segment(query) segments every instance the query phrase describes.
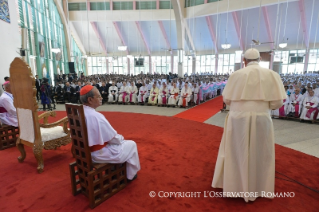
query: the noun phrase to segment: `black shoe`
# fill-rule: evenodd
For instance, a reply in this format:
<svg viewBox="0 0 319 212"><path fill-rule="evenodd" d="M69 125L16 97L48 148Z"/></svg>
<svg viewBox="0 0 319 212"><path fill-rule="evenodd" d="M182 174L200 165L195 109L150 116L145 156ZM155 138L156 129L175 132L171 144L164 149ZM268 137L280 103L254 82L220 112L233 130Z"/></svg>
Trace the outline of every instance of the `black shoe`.
<svg viewBox="0 0 319 212"><path fill-rule="evenodd" d="M127 180L128 182L132 182L133 181L137 178L137 174L132 178L134 179L129 180L128 178Z"/></svg>

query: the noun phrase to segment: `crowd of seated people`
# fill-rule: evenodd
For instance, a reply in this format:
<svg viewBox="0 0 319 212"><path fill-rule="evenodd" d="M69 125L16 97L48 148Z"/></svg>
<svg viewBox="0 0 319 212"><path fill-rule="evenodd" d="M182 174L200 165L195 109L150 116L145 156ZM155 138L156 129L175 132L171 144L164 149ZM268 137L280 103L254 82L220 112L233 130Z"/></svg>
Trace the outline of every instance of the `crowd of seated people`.
<svg viewBox="0 0 319 212"><path fill-rule="evenodd" d="M199 90L200 86L205 86L227 80L229 75L213 75L209 74L205 75L194 74L190 76L184 76L184 78L180 78L176 75L170 73L169 75L159 74L120 75L118 74L99 74L87 76L81 75L80 77L71 75L57 76L55 85L52 89L52 93L56 102L61 103L69 102L74 103L80 103L79 94L82 87L88 84L97 87L103 99L103 103L140 104L155 105L187 107L191 103L195 105L200 103ZM203 96L202 100L205 101L221 94L220 90L208 93Z"/></svg>
<svg viewBox="0 0 319 212"><path fill-rule="evenodd" d="M319 120L318 114L319 108L318 109L319 99L319 74L306 74L304 75L282 75L282 80L284 84L285 89L287 93L287 99L284 100L282 107L276 110L272 110L271 114L274 117L284 117L297 118L302 121L307 120L314 122Z"/></svg>

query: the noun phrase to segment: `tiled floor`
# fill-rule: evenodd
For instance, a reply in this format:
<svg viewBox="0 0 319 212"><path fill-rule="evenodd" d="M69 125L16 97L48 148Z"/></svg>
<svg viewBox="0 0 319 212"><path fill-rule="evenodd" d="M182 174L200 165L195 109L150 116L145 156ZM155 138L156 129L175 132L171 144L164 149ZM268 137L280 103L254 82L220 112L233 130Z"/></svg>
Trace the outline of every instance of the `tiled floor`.
<svg viewBox="0 0 319 212"><path fill-rule="evenodd" d="M317 124L305 123L301 123L297 121L289 120L285 120L273 119L274 128L275 134L275 143L279 144L286 147L314 156L319 158L319 125ZM214 125L222 127L224 126L224 121L227 114L226 112L220 112L216 114L216 115L205 121L205 123Z"/></svg>
<svg viewBox="0 0 319 212"><path fill-rule="evenodd" d="M275 141L276 143L284 146L319 158L319 128L318 124L302 123L297 121L283 120L273 119L273 121L275 132ZM181 112L185 111L185 109L177 108L171 108L152 106L128 105L111 105L105 104L98 108L98 111L110 111L125 112L138 113L158 115L165 116L173 116ZM224 121L227 113L223 112L224 113L219 112L207 120L206 119L205 123L222 127L224 126ZM58 104L56 110L59 111L65 110L65 106L62 104ZM43 107L39 105L39 109Z"/></svg>

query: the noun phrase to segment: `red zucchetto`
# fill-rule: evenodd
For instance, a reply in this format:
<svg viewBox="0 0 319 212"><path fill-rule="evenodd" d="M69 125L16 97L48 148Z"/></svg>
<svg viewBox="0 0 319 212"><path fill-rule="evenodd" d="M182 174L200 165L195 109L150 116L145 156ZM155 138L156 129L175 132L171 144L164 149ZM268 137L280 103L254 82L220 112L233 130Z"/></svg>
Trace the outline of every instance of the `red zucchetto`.
<svg viewBox="0 0 319 212"><path fill-rule="evenodd" d="M93 89L94 86L90 85L85 85L87 86L82 87L80 91L80 94L81 96L86 94Z"/></svg>

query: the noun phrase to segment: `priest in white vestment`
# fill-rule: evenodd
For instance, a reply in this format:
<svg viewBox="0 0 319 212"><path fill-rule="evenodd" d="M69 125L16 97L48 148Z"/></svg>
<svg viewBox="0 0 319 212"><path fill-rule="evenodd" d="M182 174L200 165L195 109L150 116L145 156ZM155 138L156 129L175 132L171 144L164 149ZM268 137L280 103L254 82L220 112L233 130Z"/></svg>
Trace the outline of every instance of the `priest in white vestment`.
<svg viewBox="0 0 319 212"><path fill-rule="evenodd" d="M143 80L142 85L139 89L138 101L139 103L143 103L144 104L146 100L146 98L147 98L149 94L148 92L148 88L145 84Z"/></svg>
<svg viewBox="0 0 319 212"><path fill-rule="evenodd" d="M222 95L225 103L230 106L230 111L225 120L224 131L220 145L212 183L212 187L217 188L223 188L223 192L253 192L258 194L253 196L247 195L240 195L246 202L255 200L258 196L262 196L262 191L266 192L274 192L275 174L275 158L274 133L272 120L270 116L270 109L276 109L282 106L283 99L287 98L280 76L274 71L264 68L259 65L260 57L259 51L253 48L245 51L244 58L246 68L241 69L231 74Z"/></svg>
<svg viewBox="0 0 319 212"><path fill-rule="evenodd" d="M1 123L12 126L17 127L18 127L18 122L16 108L14 107L13 100L13 96L11 92L11 90L10 81L6 81L3 85L5 91L2 94L0 98L0 119Z"/></svg>
<svg viewBox="0 0 319 212"><path fill-rule="evenodd" d="M176 106L178 99L179 93L179 89L176 84L177 83L173 83L173 87L170 88L170 96L168 101L168 105L172 105Z"/></svg>
<svg viewBox="0 0 319 212"><path fill-rule="evenodd" d="M136 88L134 81L133 83L132 81L131 86L129 86L129 102L132 103L136 103L138 90L137 87Z"/></svg>
<svg viewBox="0 0 319 212"><path fill-rule="evenodd" d="M109 94L108 98L108 102L116 102L118 97L118 89L115 85L115 82L112 82L112 86L109 87L109 92L108 92Z"/></svg>
<svg viewBox="0 0 319 212"><path fill-rule="evenodd" d="M123 84L121 88L120 89L119 93L120 93L118 101L119 102L127 103L129 100L129 86L126 85L126 82L123 82Z"/></svg>
<svg viewBox="0 0 319 212"><path fill-rule="evenodd" d="M159 91L158 100L158 105L167 105L168 99L168 90L165 82L163 82L163 84Z"/></svg>
<svg viewBox="0 0 319 212"><path fill-rule="evenodd" d="M195 105L199 105L200 101L199 100L199 85L198 87L196 83L193 83L193 87L192 90L193 94L193 98Z"/></svg>
<svg viewBox="0 0 319 212"><path fill-rule="evenodd" d="M300 88L296 86L293 94L291 94L289 98L290 98L290 102L288 112L293 114L294 117L299 118L301 112L303 100L303 96L300 92Z"/></svg>
<svg viewBox="0 0 319 212"><path fill-rule="evenodd" d="M188 83L185 83L181 91L180 99L179 100L178 105L182 107L187 107L189 102L190 101L192 96L192 92L191 88L188 87Z"/></svg>
<svg viewBox="0 0 319 212"><path fill-rule="evenodd" d="M318 117L318 110L319 98L314 95L314 91L311 89L309 89L308 92L308 96L304 98L303 105L303 109L300 118L302 120L316 120Z"/></svg>
<svg viewBox="0 0 319 212"><path fill-rule="evenodd" d="M91 151L92 161L96 163L122 163L127 162L126 168L127 170L127 179L132 180L137 177L137 173L140 169L140 165L138 153L137 146L135 142L131 140L124 140L123 136L117 133L117 132L110 124L104 116L100 113L96 111L96 108L102 105L102 98L97 88L90 85L87 85L81 89L80 94L80 99L83 104L85 117L87 128L88 136L88 140L89 146Z"/></svg>

